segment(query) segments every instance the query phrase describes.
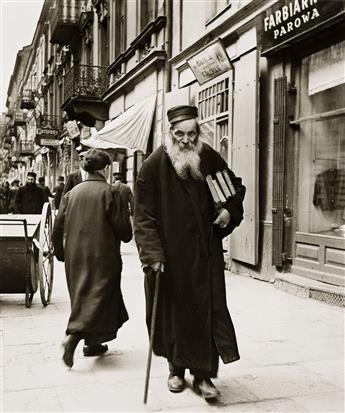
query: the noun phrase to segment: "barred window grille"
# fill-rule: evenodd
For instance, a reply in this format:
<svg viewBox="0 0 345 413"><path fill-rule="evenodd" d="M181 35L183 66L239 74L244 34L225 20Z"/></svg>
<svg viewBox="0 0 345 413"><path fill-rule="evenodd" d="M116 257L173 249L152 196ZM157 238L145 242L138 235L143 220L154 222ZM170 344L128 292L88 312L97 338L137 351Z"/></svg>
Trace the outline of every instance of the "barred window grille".
<svg viewBox="0 0 345 413"><path fill-rule="evenodd" d="M199 117L203 141L204 140L215 149L220 152L224 159L228 162L228 158L230 131L230 113L231 103L230 99L231 93L230 89L231 85L229 74L226 74L222 79L201 88L198 94L198 103Z"/></svg>

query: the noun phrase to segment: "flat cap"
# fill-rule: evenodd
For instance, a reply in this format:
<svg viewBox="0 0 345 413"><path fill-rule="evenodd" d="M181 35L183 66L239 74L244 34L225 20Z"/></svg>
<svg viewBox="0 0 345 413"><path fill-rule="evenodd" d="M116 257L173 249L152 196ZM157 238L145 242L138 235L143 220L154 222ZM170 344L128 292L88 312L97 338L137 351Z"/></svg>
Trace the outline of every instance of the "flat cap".
<svg viewBox="0 0 345 413"><path fill-rule="evenodd" d="M30 176L35 178L36 180L36 176L37 176L35 172L30 171L27 173L27 177Z"/></svg>
<svg viewBox="0 0 345 413"><path fill-rule="evenodd" d="M167 114L168 120L170 124L184 120L197 118L198 116L198 110L196 106L188 105L179 105L181 106L177 106L170 108L167 112Z"/></svg>
<svg viewBox="0 0 345 413"><path fill-rule="evenodd" d="M104 168L111 163L111 161L108 154L104 151L99 149L91 149L84 153L83 165L83 169L88 172L94 172L98 170L100 170Z"/></svg>

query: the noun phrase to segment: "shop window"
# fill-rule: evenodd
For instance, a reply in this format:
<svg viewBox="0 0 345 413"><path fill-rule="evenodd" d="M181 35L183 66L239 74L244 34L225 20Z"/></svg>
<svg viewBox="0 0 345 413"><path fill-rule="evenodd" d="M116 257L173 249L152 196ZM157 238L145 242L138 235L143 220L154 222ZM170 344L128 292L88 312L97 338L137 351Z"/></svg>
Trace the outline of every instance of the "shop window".
<svg viewBox="0 0 345 413"><path fill-rule="evenodd" d="M198 100L199 120L201 131L201 138L219 152L226 162L229 163L229 149L228 145L229 139L229 106L229 85L231 85L229 74L222 77L218 77L216 82L209 83L200 89L198 95ZM223 239L223 251L228 252L228 238Z"/></svg>
<svg viewBox="0 0 345 413"><path fill-rule="evenodd" d="M204 141L220 152L224 159L228 162L228 150L229 128L229 87L230 83L229 78L229 74L228 74L220 80L217 77L217 82L206 86L199 90L198 97L198 104L200 124L202 133L202 137Z"/></svg>
<svg viewBox="0 0 345 413"><path fill-rule="evenodd" d="M300 146L298 200L298 231L302 232L345 237L345 75L344 71L345 53L345 42L341 42L304 58L301 63L300 114L298 123L300 128L299 141Z"/></svg>

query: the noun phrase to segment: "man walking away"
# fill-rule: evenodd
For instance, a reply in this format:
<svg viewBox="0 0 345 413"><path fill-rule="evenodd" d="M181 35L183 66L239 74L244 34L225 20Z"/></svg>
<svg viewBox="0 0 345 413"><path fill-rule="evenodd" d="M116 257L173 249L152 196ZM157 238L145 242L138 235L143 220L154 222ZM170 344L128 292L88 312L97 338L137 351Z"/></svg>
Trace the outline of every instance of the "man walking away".
<svg viewBox="0 0 345 413"><path fill-rule="evenodd" d="M87 174L85 170L80 166L78 170L71 173L67 176L66 183L63 190L62 197L69 191L77 185L85 180ZM80 149L79 152L79 160L82 165L82 163L84 158L85 150Z"/></svg>
<svg viewBox="0 0 345 413"><path fill-rule="evenodd" d="M13 180L15 181L12 181L10 189L9 204L9 211L10 213L14 213L15 207L15 201L16 195L18 191L19 187L19 182L21 182L17 179Z"/></svg>
<svg viewBox="0 0 345 413"><path fill-rule="evenodd" d="M110 159L106 152L96 149L91 149L84 154L83 167L88 174L83 182L77 185L62 198L58 214L54 223L53 234L54 251L58 260L64 261L68 288L71 302L71 312L68 323L64 345L63 361L68 367L72 367L75 348L80 340L84 339L85 344L83 350L84 356L97 356L107 351L108 347L102 343L115 339L120 328L129 318L124 303L120 287L122 266L120 251L120 241L129 242L132 238L132 230L127 209L120 195L106 180Z"/></svg>
<svg viewBox="0 0 345 413"><path fill-rule="evenodd" d="M58 210L61 201L62 195L64 188L65 185L63 176L59 176L58 179L58 185L54 188L53 192L54 196L55 209Z"/></svg>
<svg viewBox="0 0 345 413"><path fill-rule="evenodd" d="M45 198L45 202L48 202L49 200L49 198L54 198L53 194L51 192L48 186L45 185L45 177L39 177L38 182L38 186L43 190Z"/></svg>
<svg viewBox="0 0 345 413"><path fill-rule="evenodd" d="M6 177L4 176L2 177L2 181L0 184L0 214L6 214L9 212L10 196L10 189L9 184Z"/></svg>
<svg viewBox="0 0 345 413"><path fill-rule="evenodd" d="M32 172L27 172L26 184L18 189L15 200L15 213L22 214L41 214L43 205L46 199L43 190L36 185L36 173Z"/></svg>
<svg viewBox="0 0 345 413"><path fill-rule="evenodd" d="M135 237L142 265L147 272L145 279L145 288L147 304L147 323L149 328L151 318L155 271L162 270L157 312L156 329L153 346L154 354L167 358L169 365L168 389L173 392L181 392L185 386L185 370L189 369L194 376L193 389L207 399L215 398L220 394L210 379L217 376L219 355L225 364L238 360L239 356L235 332L226 302L222 238L230 234L243 218L243 201L245 190L240 178L235 176L219 153L201 141L197 107L187 105L172 108L168 112L168 119L171 126L164 145L160 147L145 160L138 176L135 200L134 227ZM227 170L236 193L225 202L222 208L216 211L205 178Z"/></svg>
<svg viewBox="0 0 345 413"><path fill-rule="evenodd" d="M119 173L114 173L113 175L114 181L113 185L115 189L119 191L129 209L130 213L130 215L133 215L134 211L134 205L133 194L130 188L127 184L123 183L121 174Z"/></svg>

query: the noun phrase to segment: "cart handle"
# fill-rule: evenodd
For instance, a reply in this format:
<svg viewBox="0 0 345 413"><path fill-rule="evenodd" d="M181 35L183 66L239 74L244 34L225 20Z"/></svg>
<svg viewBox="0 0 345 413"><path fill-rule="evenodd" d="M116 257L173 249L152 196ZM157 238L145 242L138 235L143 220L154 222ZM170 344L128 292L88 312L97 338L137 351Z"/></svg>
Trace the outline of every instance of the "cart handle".
<svg viewBox="0 0 345 413"><path fill-rule="evenodd" d="M27 221L26 219L10 218L0 218L0 222L11 222L16 223L14 222L19 222L23 223L24 227L24 235L25 239L26 251L27 253L31 251L30 250L28 239L27 225Z"/></svg>

